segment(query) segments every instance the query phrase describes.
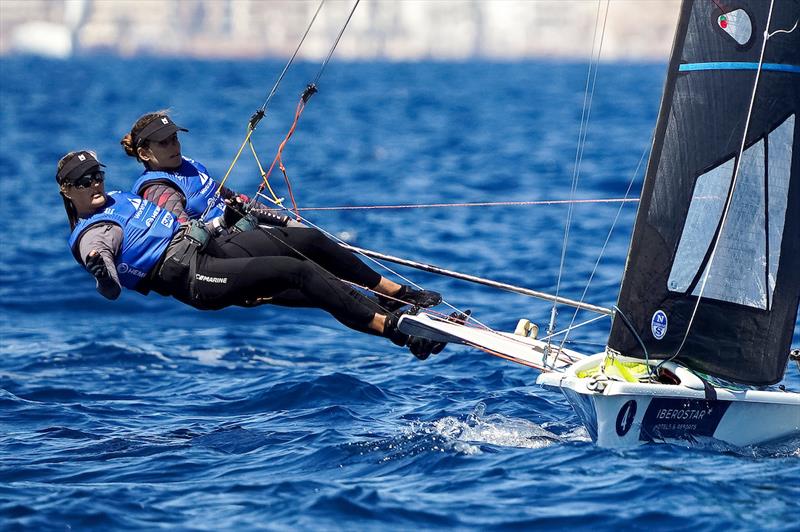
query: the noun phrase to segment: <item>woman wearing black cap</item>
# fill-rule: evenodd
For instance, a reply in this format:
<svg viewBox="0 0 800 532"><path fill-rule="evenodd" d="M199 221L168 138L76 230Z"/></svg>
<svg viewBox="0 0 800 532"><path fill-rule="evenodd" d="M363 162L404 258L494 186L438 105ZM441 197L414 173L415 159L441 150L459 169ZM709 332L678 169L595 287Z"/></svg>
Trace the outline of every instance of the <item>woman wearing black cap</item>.
<svg viewBox="0 0 800 532"><path fill-rule="evenodd" d="M182 155L178 131L189 132L173 122L165 111L144 114L121 141L127 155L134 157L144 165L144 171L134 184L132 192L173 213L180 221L201 220L213 228L232 227L241 215L236 206L248 199L214 182L203 165ZM260 228L244 231L245 235L236 238L236 245L223 246L227 257L283 256L310 259L340 278L377 292L381 305L391 310L410 304L425 308L437 305L441 302L441 295L433 291L423 290L393 282L368 267L353 254L328 238L321 232L264 208L251 210L251 227L262 224ZM303 307L302 300L295 304Z"/></svg>
<svg viewBox="0 0 800 532"><path fill-rule="evenodd" d="M398 315L386 310L313 262L286 256L229 258L222 249L226 244L236 245L237 234L225 237L226 243L209 236L201 223L181 224L171 212L133 194L124 192L105 192L103 166L91 151L68 152L58 163L56 177L72 231L68 242L75 258L96 278L98 292L110 299L117 299L123 286L147 294L151 290L177 299L198 309L213 310L233 305L248 306L278 300L286 292L298 292L309 305L326 311L342 323L355 330L388 338L397 345L406 345L420 359L442 350L444 344L407 336L397 329Z"/></svg>

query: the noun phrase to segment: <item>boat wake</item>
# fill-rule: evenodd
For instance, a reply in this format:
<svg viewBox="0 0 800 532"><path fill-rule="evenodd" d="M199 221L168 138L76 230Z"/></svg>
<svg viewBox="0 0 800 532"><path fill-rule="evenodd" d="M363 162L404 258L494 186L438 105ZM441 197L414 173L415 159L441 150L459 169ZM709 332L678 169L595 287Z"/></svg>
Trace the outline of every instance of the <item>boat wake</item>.
<svg viewBox="0 0 800 532"><path fill-rule="evenodd" d="M381 452L385 455L380 461L387 462L425 453L438 452L465 456L481 454L495 447L507 447L531 449L540 449L567 442L591 442L590 437L582 426L565 427L554 423L537 424L524 419L514 418L498 414L485 414L485 404L479 403L472 412L463 419L453 416L448 416L432 421L413 421L397 436L367 443L361 442L355 445L364 447L361 454L369 452Z"/></svg>
<svg viewBox="0 0 800 532"><path fill-rule="evenodd" d="M463 420L450 416L431 422L414 422L408 429L408 433L435 436L452 443L453 447L469 450L471 455L481 452L481 445L537 449L569 441L590 441L588 434L582 427L560 434L549 429L554 427L547 423L540 425L524 419L513 418L499 414L485 414L485 403L479 403L472 412Z"/></svg>

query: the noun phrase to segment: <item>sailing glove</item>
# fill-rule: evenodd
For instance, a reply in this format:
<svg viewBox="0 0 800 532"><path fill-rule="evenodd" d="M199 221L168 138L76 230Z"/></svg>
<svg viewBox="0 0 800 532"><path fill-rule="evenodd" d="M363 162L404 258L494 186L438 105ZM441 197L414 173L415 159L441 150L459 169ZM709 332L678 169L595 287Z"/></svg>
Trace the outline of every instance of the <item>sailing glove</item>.
<svg viewBox="0 0 800 532"><path fill-rule="evenodd" d="M98 252L94 252L94 254L90 253L87 257L85 262L86 268L97 280L107 280L110 276L108 270L102 257Z"/></svg>
<svg viewBox="0 0 800 532"><path fill-rule="evenodd" d="M244 209L244 200L238 196L233 197L225 200L226 207L224 208L223 220L226 227L233 227L242 219L245 214Z"/></svg>

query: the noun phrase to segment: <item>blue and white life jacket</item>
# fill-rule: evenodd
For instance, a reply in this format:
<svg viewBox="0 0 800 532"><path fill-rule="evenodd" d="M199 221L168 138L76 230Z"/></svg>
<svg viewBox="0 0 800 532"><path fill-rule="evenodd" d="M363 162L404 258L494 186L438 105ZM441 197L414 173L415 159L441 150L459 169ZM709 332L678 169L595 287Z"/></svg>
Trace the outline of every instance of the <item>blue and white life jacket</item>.
<svg viewBox="0 0 800 532"><path fill-rule="evenodd" d="M127 192L115 191L107 194L108 200L104 209L86 219L81 219L69 237L69 245L76 259L82 265L85 258L79 256L78 242L83 233L91 226L103 222L115 223L123 229L123 239L120 252L115 258L116 268L121 285L134 290L142 279L146 277L160 260L180 226L172 213L136 195Z"/></svg>
<svg viewBox="0 0 800 532"><path fill-rule="evenodd" d="M133 185L132 192L139 195L147 185L159 182L168 182L178 187L186 199L185 211L191 219L200 219L208 207L208 211L201 221L207 221L222 215L225 207L223 199L216 192L220 185L209 176L206 168L200 163L183 156L181 166L173 172L165 171L156 171L146 170Z"/></svg>

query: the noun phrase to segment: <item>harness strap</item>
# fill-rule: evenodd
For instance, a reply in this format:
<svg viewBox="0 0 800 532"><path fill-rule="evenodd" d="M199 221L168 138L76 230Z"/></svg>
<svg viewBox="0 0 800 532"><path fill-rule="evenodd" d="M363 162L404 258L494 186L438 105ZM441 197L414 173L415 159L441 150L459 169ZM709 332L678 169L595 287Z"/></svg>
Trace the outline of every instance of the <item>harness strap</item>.
<svg viewBox="0 0 800 532"><path fill-rule="evenodd" d="M202 251L207 246L210 234L204 223L198 220L190 220L186 231L183 237L184 239L189 241L198 251Z"/></svg>
<svg viewBox="0 0 800 532"><path fill-rule="evenodd" d="M199 260L198 253L198 248L192 247L189 254L187 254L187 258L189 265L189 274L188 285L190 297L194 300L199 296L196 292L196 282L197 268Z"/></svg>
<svg viewBox="0 0 800 532"><path fill-rule="evenodd" d="M185 228L175 245L168 251L158 272L158 276L166 285L183 284L187 289L191 299L196 299L195 283L199 257L199 253L205 249L210 238L210 234L203 223L197 220L192 220Z"/></svg>

